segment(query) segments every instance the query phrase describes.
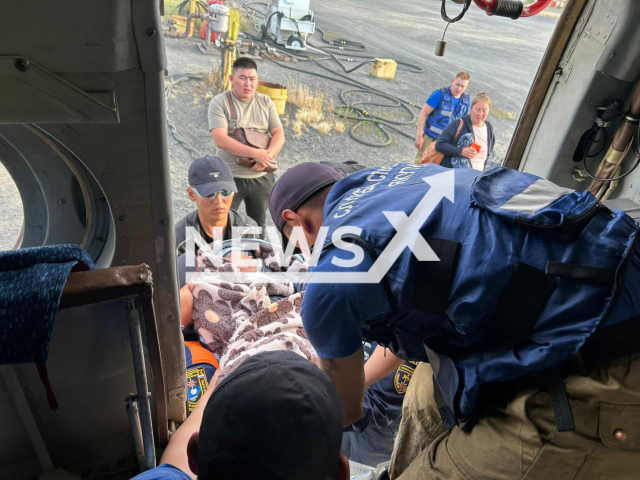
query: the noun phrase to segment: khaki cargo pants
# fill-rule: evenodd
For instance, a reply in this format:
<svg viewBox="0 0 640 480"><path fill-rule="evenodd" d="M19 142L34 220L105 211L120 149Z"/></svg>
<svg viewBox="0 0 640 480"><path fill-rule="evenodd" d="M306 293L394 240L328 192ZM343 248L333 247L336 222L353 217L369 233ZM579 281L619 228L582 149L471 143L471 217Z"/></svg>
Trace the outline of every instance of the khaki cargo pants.
<svg viewBox="0 0 640 480"><path fill-rule="evenodd" d="M549 394L537 377L529 377L502 406L498 403L482 417L468 434L457 427L443 433L438 411L433 398L432 370L428 363L421 364L416 368L404 400L402 421L396 441L391 464L391 479L409 480L420 479L560 480L569 479L592 480L613 480L640 479L640 353L611 362L608 366L586 370L579 355L571 360L565 383L577 431L557 432Z"/></svg>

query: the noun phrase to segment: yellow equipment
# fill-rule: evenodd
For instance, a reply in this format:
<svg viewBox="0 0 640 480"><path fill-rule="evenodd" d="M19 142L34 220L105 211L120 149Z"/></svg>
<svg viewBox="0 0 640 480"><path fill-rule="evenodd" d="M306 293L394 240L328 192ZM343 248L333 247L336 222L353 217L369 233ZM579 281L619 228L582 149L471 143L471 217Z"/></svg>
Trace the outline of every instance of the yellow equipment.
<svg viewBox="0 0 640 480"><path fill-rule="evenodd" d="M232 9L230 10L229 29L226 41L224 42L226 47L223 51L225 55L223 77L225 91L231 89L231 83L229 77L231 75L232 65L236 58L236 47L240 23L240 13Z"/></svg>

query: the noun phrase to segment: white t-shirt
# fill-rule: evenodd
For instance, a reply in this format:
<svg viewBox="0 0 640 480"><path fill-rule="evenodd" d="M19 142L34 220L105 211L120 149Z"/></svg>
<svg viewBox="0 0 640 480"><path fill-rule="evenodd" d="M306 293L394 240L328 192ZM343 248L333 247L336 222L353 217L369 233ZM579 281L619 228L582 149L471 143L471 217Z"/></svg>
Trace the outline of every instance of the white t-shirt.
<svg viewBox="0 0 640 480"><path fill-rule="evenodd" d="M473 126L473 131L474 135L475 143L481 146L480 152L474 158L470 159L473 168L480 171L484 170L485 163L487 159L488 147L488 136L486 123L481 127Z"/></svg>

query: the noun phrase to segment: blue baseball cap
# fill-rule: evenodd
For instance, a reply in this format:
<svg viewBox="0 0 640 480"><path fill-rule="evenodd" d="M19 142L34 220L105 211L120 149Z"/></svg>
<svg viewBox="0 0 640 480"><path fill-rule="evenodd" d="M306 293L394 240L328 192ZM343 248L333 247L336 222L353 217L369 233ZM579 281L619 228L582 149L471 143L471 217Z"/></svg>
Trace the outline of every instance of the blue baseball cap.
<svg viewBox="0 0 640 480"><path fill-rule="evenodd" d="M282 232L285 222L281 214L288 209L295 211L310 197L315 193L327 186L335 183L344 177L339 172L330 166L319 163L307 162L295 166L286 171L275 184L271 192L269 200L269 210L276 227Z"/></svg>
<svg viewBox="0 0 640 480"><path fill-rule="evenodd" d="M215 194L215 192L225 189L231 190L236 193L238 192L231 170L225 161L216 156L205 156L194 161L189 168L188 177L188 181L190 186L196 189L199 196L207 198Z"/></svg>

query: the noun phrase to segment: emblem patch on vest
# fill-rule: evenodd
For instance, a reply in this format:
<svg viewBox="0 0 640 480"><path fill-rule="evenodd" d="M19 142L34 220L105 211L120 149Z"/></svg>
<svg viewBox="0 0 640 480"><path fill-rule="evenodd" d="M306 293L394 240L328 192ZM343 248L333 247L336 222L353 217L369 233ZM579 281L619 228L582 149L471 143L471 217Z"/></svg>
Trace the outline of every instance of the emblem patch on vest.
<svg viewBox="0 0 640 480"><path fill-rule="evenodd" d="M191 413L208 388L208 383L204 367L195 367L187 370L187 400L188 398L187 404L188 412Z"/></svg>
<svg viewBox="0 0 640 480"><path fill-rule="evenodd" d="M405 394L415 369L419 362L412 362L407 362L399 367L396 372L394 379L394 384L396 392L400 395L404 395Z"/></svg>

